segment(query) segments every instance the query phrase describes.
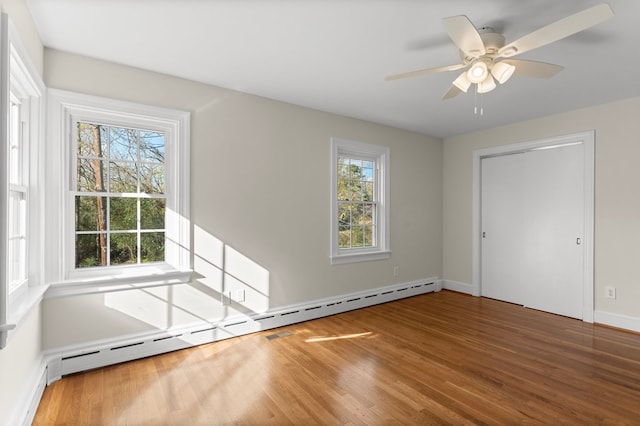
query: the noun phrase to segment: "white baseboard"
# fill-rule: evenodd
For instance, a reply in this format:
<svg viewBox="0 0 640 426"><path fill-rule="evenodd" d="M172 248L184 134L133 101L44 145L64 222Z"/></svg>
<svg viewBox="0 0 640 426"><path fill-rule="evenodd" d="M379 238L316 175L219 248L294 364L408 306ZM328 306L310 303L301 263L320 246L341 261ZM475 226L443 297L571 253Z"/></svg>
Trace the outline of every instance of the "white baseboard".
<svg viewBox="0 0 640 426"><path fill-rule="evenodd" d="M606 325L614 327L628 330L636 332L640 332L640 318L623 315L602 311L597 311L597 309L594 313L594 322L600 324Z"/></svg>
<svg viewBox="0 0 640 426"><path fill-rule="evenodd" d="M216 323L203 322L175 329L125 336L116 339L96 341L81 345L77 345L54 349L45 354L47 369L47 384L54 382L63 376L69 374L159 354L260 331L276 328L408 297L441 290L441 282L437 277L409 282L310 302L302 304L278 308L261 314L245 315L230 317Z"/></svg>
<svg viewBox="0 0 640 426"><path fill-rule="evenodd" d="M479 296L480 295L478 287L471 284L465 283L450 280L446 280L442 279L442 288L445 289L467 294L475 296Z"/></svg>
<svg viewBox="0 0 640 426"><path fill-rule="evenodd" d="M38 364L34 369L31 375L27 381L23 383L22 388L17 390L19 394L17 401L10 414L7 425L18 425L27 426L32 424L33 420L47 383L46 381L47 377L46 366L44 358L41 358Z"/></svg>

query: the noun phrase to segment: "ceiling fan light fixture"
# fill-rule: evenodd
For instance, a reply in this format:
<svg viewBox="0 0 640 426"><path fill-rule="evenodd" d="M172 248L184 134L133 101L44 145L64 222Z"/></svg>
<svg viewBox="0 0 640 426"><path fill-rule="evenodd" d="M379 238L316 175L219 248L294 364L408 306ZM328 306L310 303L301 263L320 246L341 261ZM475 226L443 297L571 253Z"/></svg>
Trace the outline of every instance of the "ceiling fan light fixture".
<svg viewBox="0 0 640 426"><path fill-rule="evenodd" d="M463 72L453 81L453 85L455 86L462 91L466 93L471 85L472 84L467 77L467 73Z"/></svg>
<svg viewBox="0 0 640 426"><path fill-rule="evenodd" d="M496 88L496 84L493 77L490 75L488 75L485 80L479 83L477 83L477 93L486 93L491 91L495 89Z"/></svg>
<svg viewBox="0 0 640 426"><path fill-rule="evenodd" d="M486 79L488 74L488 68L485 62L481 61L475 61L467 72L467 77L470 82L478 84Z"/></svg>
<svg viewBox="0 0 640 426"><path fill-rule="evenodd" d="M515 72L515 66L504 62L498 62L491 68L491 73L500 84L504 84Z"/></svg>

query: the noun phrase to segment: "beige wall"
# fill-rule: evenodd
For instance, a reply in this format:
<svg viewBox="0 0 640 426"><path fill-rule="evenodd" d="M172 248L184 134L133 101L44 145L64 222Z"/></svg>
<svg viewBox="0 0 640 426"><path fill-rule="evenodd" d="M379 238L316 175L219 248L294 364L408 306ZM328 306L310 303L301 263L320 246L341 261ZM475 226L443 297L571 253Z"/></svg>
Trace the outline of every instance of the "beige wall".
<svg viewBox="0 0 640 426"><path fill-rule="evenodd" d="M596 141L595 225L595 310L640 318L640 270L637 265L640 255L640 170L638 164L640 149L639 137L640 133L640 97L621 101L488 130L463 135L446 139L444 143L443 184L444 233L443 242L443 277L449 280L470 284L472 275L471 266L471 215L472 153L474 149L540 139L595 129ZM616 286L618 292L616 300L604 299L604 286Z"/></svg>
<svg viewBox="0 0 640 426"><path fill-rule="evenodd" d="M48 87L185 110L192 112L191 192L192 224L205 243L195 250L198 256L219 244L247 264L253 275L262 277L263 295L247 301L244 308L255 311L314 300L392 284L442 275L442 140L206 85L46 49L45 54L45 81ZM146 290L46 300L43 307L44 346L48 348L186 323L203 317L213 321L235 312L221 307L216 295L198 284L215 282L218 278L211 258L195 267L202 278L193 286L176 286L152 295ZM391 148L391 242L392 256L390 260L331 266L329 262L330 162L329 140L332 136L387 146ZM399 276L393 276L393 266L399 266Z"/></svg>
<svg viewBox="0 0 640 426"><path fill-rule="evenodd" d="M40 309L36 308L25 318L13 333L7 346L0 351L0 425L14 416L19 417L24 414L16 407L25 408L24 403L32 402L29 399L35 390L31 387L36 385L37 375L43 371L39 369L42 365L41 334L41 318Z"/></svg>
<svg viewBox="0 0 640 426"><path fill-rule="evenodd" d="M24 0L0 0L0 6L3 12L7 13L11 21L18 33L19 41L29 54L35 68L42 76L43 62L43 46L40 40L39 35L34 22Z"/></svg>

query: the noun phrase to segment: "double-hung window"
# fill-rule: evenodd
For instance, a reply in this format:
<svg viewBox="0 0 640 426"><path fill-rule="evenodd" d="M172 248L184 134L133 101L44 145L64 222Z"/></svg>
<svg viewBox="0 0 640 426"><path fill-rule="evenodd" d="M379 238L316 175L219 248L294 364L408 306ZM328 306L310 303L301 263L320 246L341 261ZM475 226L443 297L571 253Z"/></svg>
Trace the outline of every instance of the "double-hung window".
<svg viewBox="0 0 640 426"><path fill-rule="evenodd" d="M335 264L360 261L384 259L390 257L389 244L389 151L387 147L333 138L331 138L331 175L332 197L331 232L331 262Z"/></svg>
<svg viewBox="0 0 640 426"><path fill-rule="evenodd" d="M27 281L27 249L26 245L27 233L27 205L28 183L27 179L28 163L28 157L25 151L26 145L24 139L23 122L21 118L21 103L14 93L11 93L9 120L9 207L8 218L9 224L7 253L8 267L8 287L9 293L17 289Z"/></svg>
<svg viewBox="0 0 640 426"><path fill-rule="evenodd" d="M40 130L43 114L41 101L44 90L44 85L10 24L8 16L2 12L0 19L0 126L0 273L0 349L5 345L8 337L7 332L17 325L42 294L37 290L29 291L42 283L40 273L41 247L38 243L41 228L39 222L40 199L39 152L42 147Z"/></svg>
<svg viewBox="0 0 640 426"><path fill-rule="evenodd" d="M62 258L49 258L47 273L54 285L49 293L53 295L91 292L109 285L156 285L160 282L170 283L187 281L190 267L189 243L189 113L50 89L49 94L52 140L52 161L48 175L52 177L48 192L48 205L59 207L51 209L51 227L47 236L50 249L62 253ZM55 228L55 222L63 225Z"/></svg>
<svg viewBox="0 0 640 426"><path fill-rule="evenodd" d="M136 265L165 261L165 211L166 201L165 133L161 131L120 127L79 121L75 123L74 142L76 155L75 164L76 175L72 186L75 223L75 241L74 248L75 268L123 265Z"/></svg>

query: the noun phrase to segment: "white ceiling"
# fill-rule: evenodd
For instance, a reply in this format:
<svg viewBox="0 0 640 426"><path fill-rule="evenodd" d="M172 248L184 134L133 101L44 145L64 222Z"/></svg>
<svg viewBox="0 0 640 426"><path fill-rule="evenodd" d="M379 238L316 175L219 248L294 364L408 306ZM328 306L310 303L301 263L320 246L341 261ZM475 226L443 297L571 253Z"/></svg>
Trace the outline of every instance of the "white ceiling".
<svg viewBox="0 0 640 426"><path fill-rule="evenodd" d="M386 75L426 68L459 63L458 52L444 31L441 18L464 14L478 27L490 26L503 33L508 43L536 29L601 2L597 0L278 0L27 0L43 43L48 47L168 74L321 110L389 125L439 137L445 137L629 97L640 96L638 46L640 39L640 0L609 0L616 17L593 28L517 57L562 65L566 68L551 80L541 80L515 76L504 85L476 100L473 91L443 102L441 97L459 73L453 72L389 82L382 81ZM484 105L484 116L474 116L475 101Z"/></svg>

